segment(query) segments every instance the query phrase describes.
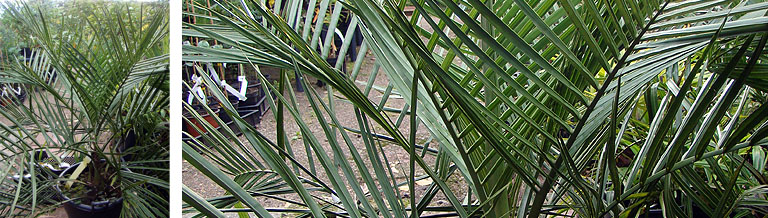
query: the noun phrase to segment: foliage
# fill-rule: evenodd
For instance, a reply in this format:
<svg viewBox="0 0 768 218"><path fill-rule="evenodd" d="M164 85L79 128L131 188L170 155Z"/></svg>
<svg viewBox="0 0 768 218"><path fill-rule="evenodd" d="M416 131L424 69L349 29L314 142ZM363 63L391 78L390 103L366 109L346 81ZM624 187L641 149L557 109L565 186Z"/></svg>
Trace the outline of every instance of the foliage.
<svg viewBox="0 0 768 218"><path fill-rule="evenodd" d="M768 3L753 1L600 1L544 0L452 1L430 0L392 1L352 0L335 4L354 12L353 24L360 26L366 39L357 56L362 58L370 49L377 59L371 79L381 66L390 82L380 102L369 99L372 79L363 88L356 86L360 63L356 63L350 75L340 73L341 63L327 64L328 45L308 18L314 15L299 1L286 1L286 9L266 8L263 1L218 2L225 12L197 9L213 15L216 25L185 24L184 35L215 39L236 49L184 47L186 61L217 62L232 61L284 69L278 86L267 86L278 98L269 104L276 121L276 143L241 119L234 120L246 140L238 139L227 126L218 132L210 125L202 126L210 133L194 143L184 143L184 159L228 192L223 196L205 200L187 187L182 190L189 210L213 217L235 212L254 213L260 217L270 217L269 212L288 212L317 217L333 216L402 217L439 213L444 215L493 217L526 216L635 217L659 209L668 217L691 217L702 214L710 217L768 215L766 192L766 114L765 45L768 38ZM333 100L337 94L353 105L363 143L353 144L347 127L341 125L334 110L334 101L325 102L311 87L307 93L313 116L307 118L299 110L291 85L284 80L288 70L329 83L328 99ZM385 138L410 153L410 175L405 183L395 179L379 146ZM296 162L291 151L298 145L286 139L285 122L293 119L300 128L306 150L317 163ZM422 124L440 145L435 153L416 145L415 127L404 133L398 129L407 116L411 128ZM408 102L394 122L382 108L395 91ZM446 183L452 174L459 174L469 189L467 196L458 196ZM256 199L271 198L296 207L264 208ZM413 182L427 177L433 180L427 191L415 194ZM205 83L221 102L227 98L208 77ZM314 136L308 123L315 118L326 135ZM451 203L448 209L431 204L439 193ZM406 4L415 6L414 16L406 17L402 12ZM223 108L230 117L238 113L225 102ZM437 161L428 165L423 155L434 155ZM321 0L320 11L326 11L328 0ZM410 191L402 192L396 187L408 185ZM327 141L331 150L326 150L319 141ZM317 178L320 173L328 176L327 182ZM417 178L415 169L425 174Z"/></svg>

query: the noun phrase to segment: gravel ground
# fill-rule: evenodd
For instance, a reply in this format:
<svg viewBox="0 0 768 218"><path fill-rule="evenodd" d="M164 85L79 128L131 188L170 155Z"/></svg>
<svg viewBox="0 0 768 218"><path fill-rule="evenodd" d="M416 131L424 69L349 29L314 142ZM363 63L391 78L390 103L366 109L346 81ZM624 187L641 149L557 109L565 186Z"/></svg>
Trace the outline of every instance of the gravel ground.
<svg viewBox="0 0 768 218"><path fill-rule="evenodd" d="M203 197L208 198L224 195L224 191L185 161L183 165L183 183ZM409 155L405 149L394 144L383 142L381 146L398 183L406 182L409 174ZM304 92L296 92L297 103L301 117L312 130L330 157L332 157L330 146L315 116ZM285 110L285 129L297 161L307 166L309 162L299 129L289 112ZM354 106L338 98L338 92L336 92L335 105L336 116L341 124L347 127L357 128L358 124L354 114ZM271 140L276 141L276 131L273 127L277 125L271 109L256 127L259 131ZM466 194L466 187L459 175L454 175L449 180L453 192L460 198ZM373 56L369 53L366 58L360 73L357 77L357 81L367 81L373 68ZM362 139L360 135L348 132L349 136L364 160L366 160L366 165L370 167ZM284 202L272 199L258 198L259 202L266 208L286 207ZM374 85L381 87L386 87L388 83L385 73L381 69L375 79ZM402 109L405 100L392 98L386 103L386 107ZM427 129L422 127L417 132L418 142L424 143L430 138ZM328 178L322 167L315 162L315 167L318 171L317 175L319 179L328 183ZM374 89L370 93L370 99L378 104L383 94L382 92ZM444 206L448 204L441 192L431 203L436 206L440 205ZM409 130L408 116L405 116L400 131L407 137ZM313 86L323 100L327 102L327 89ZM429 183L422 185L417 185L417 193L423 192L428 187ZM435 158L428 154L424 159L430 165L434 164ZM348 150L344 148L346 160L353 162ZM363 182L357 169L353 167L358 182ZM390 118L393 122L397 120L398 114L390 113ZM340 145L345 145L341 135L337 133ZM378 133L385 132L378 126L373 129ZM416 175L424 175L423 170L417 168ZM407 185L400 187L400 192L407 192ZM293 200L300 200L295 196L283 196ZM433 141L429 144L434 148L437 142ZM239 141L248 142L244 137L240 137ZM352 69L352 64L348 62L348 67ZM357 84L362 90L365 86ZM194 214L185 214L186 218ZM317 157L313 154L313 158L317 161ZM362 187L365 192L367 187ZM407 202L407 198L402 200ZM232 214L235 218L237 214Z"/></svg>

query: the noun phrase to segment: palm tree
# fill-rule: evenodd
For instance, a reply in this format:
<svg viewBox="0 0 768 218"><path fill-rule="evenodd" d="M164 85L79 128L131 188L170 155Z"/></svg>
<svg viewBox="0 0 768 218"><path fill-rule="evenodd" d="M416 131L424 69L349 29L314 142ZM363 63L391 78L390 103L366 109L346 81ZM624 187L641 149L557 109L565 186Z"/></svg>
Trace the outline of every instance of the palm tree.
<svg viewBox="0 0 768 218"><path fill-rule="evenodd" d="M428 211L447 211L445 215L494 217L511 216L577 215L582 217L633 216L661 211L665 216L691 217L698 214L713 217L767 214L765 176L766 86L764 72L768 3L753 1L633 1L621 0L575 1L570 0L444 1L437 0L387 1L355 0L345 2L319 1L320 15L334 2L334 12L342 7L352 12L354 25L360 27L365 38L357 57L371 51L390 82L380 103L372 101L368 95L373 79L362 89L354 84L360 69L357 62L350 75L341 74L340 63L327 64L328 42L318 52L321 24L311 22L318 1L277 1L272 5L258 1L218 2L215 7L196 6L200 16L215 20L213 25L184 24L184 35L214 39L236 49L184 47L187 61L237 61L258 67L267 66L284 69L277 88L262 78L265 88L273 90L278 100L269 103L277 121L277 142L273 142L241 119L235 119L246 140L237 139L227 127L218 133L208 124L207 148L184 144L184 158L227 191L227 195L206 200L184 186L184 201L196 211L213 217L239 211L269 217L269 212L292 212L314 216L387 217L419 216ZM328 103L312 89L306 92L316 118L332 150L325 151L301 114L286 79L288 70L328 83ZM409 181L399 184L386 165L386 157L378 151L383 137L410 153ZM302 137L322 169L294 160L282 122L285 110L300 128ZM333 108L336 93L352 104L359 124L355 132L364 138L362 145L350 142L348 128L341 125ZM394 122L383 107L395 91L408 103ZM434 153L416 143L415 130L422 124L439 144ZM446 183L450 175L458 174L467 185L469 194L459 197ZM270 198L296 205L299 209L262 207L259 198ZM429 177L432 182L426 192L415 194L414 182ZM448 209L430 204L439 193L452 204ZM206 84L218 99L227 99L207 77ZM398 130L406 114L411 128L407 133ZM412 16L402 14L405 5L416 8ZM434 155L438 161L428 165L423 155ZM224 110L232 117L235 108L225 103ZM297 195L300 201L281 196L287 192ZM328 182L317 179L318 172L328 176ZM406 194L395 187L410 186ZM419 177L414 174L417 168L425 174ZM401 199L408 193L410 205ZM341 50L350 44L346 39Z"/></svg>
<svg viewBox="0 0 768 218"><path fill-rule="evenodd" d="M4 106L0 114L0 143L2 150L3 167L0 199L0 216L38 216L69 202L55 197L55 190L63 190L74 202L88 205L95 201L122 199L122 217L168 217L168 211L168 50L167 3L87 3L79 2L58 4L55 13L42 13L43 9L27 4L7 4L2 7L23 29L19 31L28 34L39 47L29 61L18 58L5 63L0 74L0 84L12 83L21 84L30 93L27 102ZM61 178L40 165L32 151L47 151L54 160L50 165L59 166L60 156L71 156L82 163L70 177ZM74 192L80 187L84 188L82 196L74 195L65 189L63 183ZM26 179L11 179L13 175L30 174Z"/></svg>

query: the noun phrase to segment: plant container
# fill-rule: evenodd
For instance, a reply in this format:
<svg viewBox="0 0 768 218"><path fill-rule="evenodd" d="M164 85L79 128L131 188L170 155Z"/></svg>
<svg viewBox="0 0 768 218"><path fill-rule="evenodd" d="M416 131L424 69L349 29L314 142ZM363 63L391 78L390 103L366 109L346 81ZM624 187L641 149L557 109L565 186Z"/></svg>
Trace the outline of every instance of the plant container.
<svg viewBox="0 0 768 218"><path fill-rule="evenodd" d="M222 120L223 124L228 126L235 134L239 134L240 131L237 126L233 121L233 118L225 111L227 110L220 110L218 114L219 118ZM232 105L236 112L239 107L240 101L236 96L228 96L228 100ZM221 105L222 108L225 105Z"/></svg>
<svg viewBox="0 0 768 218"><path fill-rule="evenodd" d="M264 105L265 105L264 101L267 95L259 82L248 86L249 93L246 94L247 99L240 104L238 108L238 113L245 121L251 125L255 125L259 123L263 114Z"/></svg>
<svg viewBox="0 0 768 218"><path fill-rule="evenodd" d="M206 122L210 124L215 128L219 128L219 124L214 117L205 110L204 110L202 106L198 105L194 105L193 108L199 113L203 120L199 120L192 115L193 114L185 111L184 116L190 120L185 123L185 129L191 136L191 137L195 138L207 132L203 127L202 122ZM218 114L220 109L218 108L212 109L214 114ZM201 129L202 133L197 131L194 126L196 126Z"/></svg>
<svg viewBox="0 0 768 218"><path fill-rule="evenodd" d="M72 198L63 192L61 188L62 183L57 183L55 187L60 199L65 202L63 204L66 212L69 218L109 218L113 217L115 218L119 217L122 210L123 202L123 198L120 197L103 201L93 202L89 205L75 202ZM59 178L67 178L81 163L76 163L62 172Z"/></svg>
<svg viewBox="0 0 768 218"><path fill-rule="evenodd" d="M31 48L27 47L24 47L20 49L19 54L24 58L24 62L29 62L34 58L33 54L33 50Z"/></svg>
<svg viewBox="0 0 768 218"><path fill-rule="evenodd" d="M647 211L647 213L643 215L640 215L640 217L657 218L663 218L665 217L661 208L653 208ZM692 207L692 213L693 211L692 217L707 217L706 213L703 212L698 206L694 204ZM680 208L681 210L685 210L684 209L681 205Z"/></svg>
<svg viewBox="0 0 768 218"><path fill-rule="evenodd" d="M245 103L238 108L238 115L243 119L250 125L255 125L259 123L261 118L259 111L260 106L258 103L263 101L263 96L259 96L258 93L246 94L246 97L249 99L246 101L256 101L254 102L250 102L246 104ZM258 101L258 99L262 99L262 101Z"/></svg>
<svg viewBox="0 0 768 218"><path fill-rule="evenodd" d="M123 161L132 161L133 159L133 154L124 154L136 145L137 139L136 133L132 130L131 130L126 133L126 135L121 138L118 143L117 150L119 153L123 154L121 157Z"/></svg>
<svg viewBox="0 0 768 218"><path fill-rule="evenodd" d="M232 120L232 118L227 114L225 110L220 110L218 113L219 118L221 119L223 123L227 124L231 122ZM240 101L238 100L240 99L234 96L228 96L229 103L230 102L233 106L233 108L237 109ZM223 103L220 107L224 107Z"/></svg>

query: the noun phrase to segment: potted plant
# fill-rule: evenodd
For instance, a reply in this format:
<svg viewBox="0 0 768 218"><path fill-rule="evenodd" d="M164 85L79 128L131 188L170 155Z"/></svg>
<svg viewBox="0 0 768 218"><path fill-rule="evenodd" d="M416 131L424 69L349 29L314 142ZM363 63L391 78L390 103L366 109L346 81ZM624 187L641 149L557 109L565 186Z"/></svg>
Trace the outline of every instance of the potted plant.
<svg viewBox="0 0 768 218"><path fill-rule="evenodd" d="M106 191L97 191L89 185L101 185L99 184L73 183L58 183L54 186L59 194L60 199L65 202L64 207L67 213L71 217L119 217L122 210L123 199L119 190L113 186L108 186ZM81 166L85 166L84 174L80 174L80 176L94 178L92 181L106 182L102 178L94 179L101 175L94 170L105 168L106 161L97 161L88 165L89 162L80 162L65 170L60 174L60 178L70 178L77 173ZM86 196L81 201L77 201L77 196Z"/></svg>
<svg viewBox="0 0 768 218"><path fill-rule="evenodd" d="M31 150L44 149L51 152L48 156L58 157L65 156L77 161L54 178L29 177L31 184L44 184L56 191L60 201L50 204L39 198L42 188L28 189L24 182L3 181L3 186L18 190L12 196L0 195L3 202L20 202L15 205L1 205L0 216L24 214L36 216L63 205L70 217L168 217L168 98L168 36L167 3L100 3L79 2L74 4L56 8L55 14L73 15L48 17L37 8L26 3L4 5L5 11L31 34L45 55L35 55L28 61L7 61L0 73L0 83L17 83L29 90L27 103L14 105L0 111L0 127L1 142L10 152L5 163L13 167L13 173L36 173L35 164L28 164L32 158L27 155ZM42 63L50 63L58 77L55 81L45 80L50 68L34 68ZM86 38L90 42L88 47L80 45ZM61 158L54 158L53 162L62 162Z"/></svg>

